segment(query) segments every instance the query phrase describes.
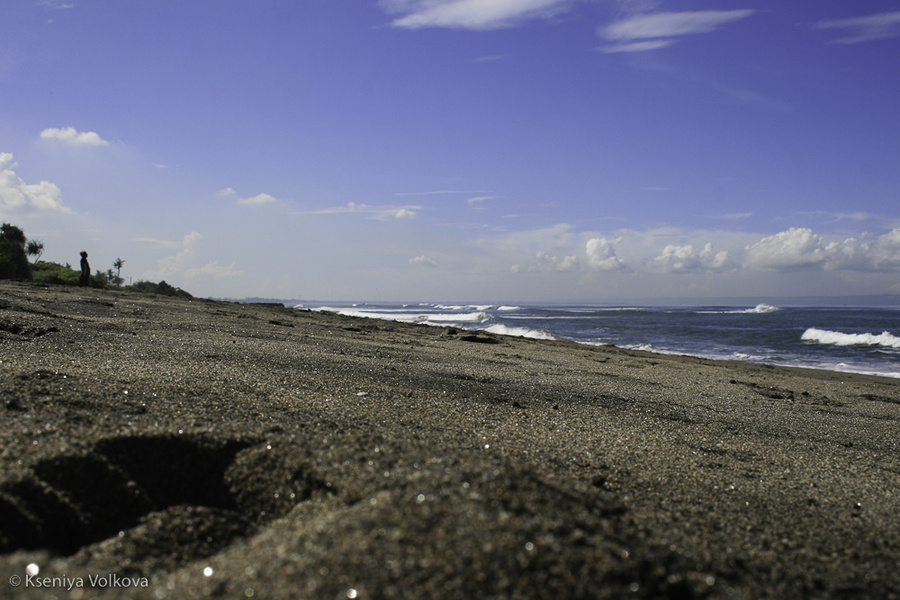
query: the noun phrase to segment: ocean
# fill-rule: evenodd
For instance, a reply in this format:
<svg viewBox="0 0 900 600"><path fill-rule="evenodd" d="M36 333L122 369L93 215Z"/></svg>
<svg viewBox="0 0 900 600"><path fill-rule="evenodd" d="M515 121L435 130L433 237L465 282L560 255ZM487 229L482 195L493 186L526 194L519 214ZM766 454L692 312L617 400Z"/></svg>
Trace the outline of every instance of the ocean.
<svg viewBox="0 0 900 600"><path fill-rule="evenodd" d="M765 304L743 307L702 306L684 307L545 305L412 304L362 303L326 305L305 303L297 307L356 316L492 332L498 334L544 339L564 339L592 345L606 345L664 353L878 375L900 378L900 307L782 307Z"/></svg>

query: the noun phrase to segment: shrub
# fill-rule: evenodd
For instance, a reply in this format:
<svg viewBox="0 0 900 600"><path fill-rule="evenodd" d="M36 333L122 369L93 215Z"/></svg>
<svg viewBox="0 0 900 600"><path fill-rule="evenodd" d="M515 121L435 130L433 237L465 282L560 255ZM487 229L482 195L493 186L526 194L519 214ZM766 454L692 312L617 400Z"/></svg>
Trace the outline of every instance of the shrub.
<svg viewBox="0 0 900 600"><path fill-rule="evenodd" d="M5 222L0 228L0 279L32 279L31 266L27 259L26 248L26 238L24 232L19 228Z"/></svg>
<svg viewBox="0 0 900 600"><path fill-rule="evenodd" d="M33 279L38 282L47 283L73 285L77 285L80 277L80 272L72 269L67 265L66 266L52 262L40 261L32 266L33 275Z"/></svg>
<svg viewBox="0 0 900 600"><path fill-rule="evenodd" d="M143 293L147 293L188 298L193 298L191 294L164 281L158 283L154 283L145 281L139 281L134 284L124 288L125 290Z"/></svg>

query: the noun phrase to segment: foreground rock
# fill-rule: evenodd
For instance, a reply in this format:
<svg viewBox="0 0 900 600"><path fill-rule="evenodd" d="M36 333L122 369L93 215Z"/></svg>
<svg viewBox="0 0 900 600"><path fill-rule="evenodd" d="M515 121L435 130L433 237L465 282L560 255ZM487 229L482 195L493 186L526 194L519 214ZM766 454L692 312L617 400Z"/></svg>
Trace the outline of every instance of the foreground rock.
<svg viewBox="0 0 900 600"><path fill-rule="evenodd" d="M895 380L675 357L341 317L274 306L151 297L114 292L2 282L0 286L0 597L517 598L895 598L899 588L900 390Z"/></svg>

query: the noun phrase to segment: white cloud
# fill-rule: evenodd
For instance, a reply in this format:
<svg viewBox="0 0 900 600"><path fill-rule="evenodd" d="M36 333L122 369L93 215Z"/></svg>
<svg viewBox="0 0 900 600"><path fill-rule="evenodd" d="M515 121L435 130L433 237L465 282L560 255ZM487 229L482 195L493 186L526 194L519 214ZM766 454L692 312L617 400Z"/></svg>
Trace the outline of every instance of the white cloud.
<svg viewBox="0 0 900 600"><path fill-rule="evenodd" d="M227 266L220 266L217 261L212 261L199 268L190 268L185 270L185 277L192 279L202 276L211 277L215 279L221 279L243 276L243 271L236 269L236 264L234 262Z"/></svg>
<svg viewBox="0 0 900 600"><path fill-rule="evenodd" d="M553 270L563 272L572 272L578 270L580 263L579 259L577 255L569 255L561 257L549 254L543 251L538 251L535 256L536 264L536 268L542 270Z"/></svg>
<svg viewBox="0 0 900 600"><path fill-rule="evenodd" d="M616 256L616 252L613 244L614 240L610 240L604 237L592 238L587 241L585 247L585 251L589 266L594 269L604 271L614 271L626 269L626 265Z"/></svg>
<svg viewBox="0 0 900 600"><path fill-rule="evenodd" d="M828 270L889 271L900 270L900 228L897 228L868 242L866 235L859 238L848 238L838 242L832 242L823 247L827 257L824 267Z"/></svg>
<svg viewBox="0 0 900 600"><path fill-rule="evenodd" d="M394 26L412 29L427 27L440 27L483 30L509 27L528 19L549 17L564 10L571 4L571 0L380 0L379 5L385 12L404 15L392 22Z"/></svg>
<svg viewBox="0 0 900 600"><path fill-rule="evenodd" d="M649 261L648 267L657 272L679 274L701 272L717 272L726 270L735 266L727 251L714 252L712 242L705 244L701 249L690 244L684 245L671 244L666 246L660 255Z"/></svg>
<svg viewBox="0 0 900 600"><path fill-rule="evenodd" d="M642 41L604 46L599 48L600 52L609 53L638 52L654 50L666 47L673 44L675 40L668 39L654 40Z"/></svg>
<svg viewBox="0 0 900 600"><path fill-rule="evenodd" d="M668 46L674 43L673 37L713 32L724 25L751 16L756 10L710 10L706 11L664 12L632 16L599 29L598 34L607 40L620 43L599 48L604 52L630 52L654 50Z"/></svg>
<svg viewBox="0 0 900 600"><path fill-rule="evenodd" d="M627 41L639 39L664 38L712 32L727 23L745 18L753 14L755 10L737 10L717 11L708 11L655 13L634 16L612 24L602 29L602 34L606 39L618 41Z"/></svg>
<svg viewBox="0 0 900 600"><path fill-rule="evenodd" d="M313 211L299 212L294 214L328 215L341 214L355 214L362 215L369 219L379 220L400 219L414 219L417 215L417 211L423 208L417 205L395 206L372 206L365 204L358 204L350 201L347 205L327 208Z"/></svg>
<svg viewBox="0 0 900 600"><path fill-rule="evenodd" d="M100 137L96 132L79 132L73 127L65 128L49 128L42 131L40 135L41 139L48 140L56 140L74 146L105 146L109 143Z"/></svg>
<svg viewBox="0 0 900 600"><path fill-rule="evenodd" d="M900 269L900 228L896 228L888 233L877 237L875 241L872 245L870 254L873 267L878 270L895 270Z"/></svg>
<svg viewBox="0 0 900 600"><path fill-rule="evenodd" d="M233 188L229 187L221 190L217 192L217 196L224 198L232 197L238 194Z"/></svg>
<svg viewBox="0 0 900 600"><path fill-rule="evenodd" d="M437 263L430 258L424 255L420 255L408 260L411 265L417 266L436 267Z"/></svg>
<svg viewBox="0 0 900 600"><path fill-rule="evenodd" d="M195 246L204 238L199 232L192 232L184 236L181 242L167 242L160 240L154 240L143 238L139 241L144 241L156 244L163 247L179 247L180 249L176 254L163 258L159 260L157 270L146 273L142 276L152 280L163 280L184 274L186 264L190 262L195 256Z"/></svg>
<svg viewBox="0 0 900 600"><path fill-rule="evenodd" d="M67 214L73 212L62 204L61 191L55 184L45 181L35 184L26 184L12 169L18 165L13 160L13 155L9 153L0 153L0 215L29 216L61 214Z"/></svg>
<svg viewBox="0 0 900 600"><path fill-rule="evenodd" d="M277 199L270 195L265 193L261 193L256 196L238 199L236 203L240 205L258 205L263 204L272 203L277 201Z"/></svg>
<svg viewBox="0 0 900 600"><path fill-rule="evenodd" d="M823 265L826 257L822 246L824 241L809 228L793 228L765 237L753 245L746 247L745 266L755 269L785 271L819 267Z"/></svg>
<svg viewBox="0 0 900 600"><path fill-rule="evenodd" d="M818 22L815 26L818 29L836 29L845 30L851 35L833 41L837 43L850 44L892 38L900 36L900 11L894 12L880 13L861 17L832 20Z"/></svg>
<svg viewBox="0 0 900 600"><path fill-rule="evenodd" d="M872 271L891 271L900 270L900 227L869 240L869 234L828 242L808 228L792 228L786 231L767 237L746 248L745 266L754 269L785 271L807 269Z"/></svg>
<svg viewBox="0 0 900 600"><path fill-rule="evenodd" d="M778 293L788 293L782 273L797 274L786 279L797 284L790 292L798 293L813 282L824 290L831 290L842 281L856 280L865 275L875 282L877 273L893 282L900 271L900 227L887 232L849 237L797 227L770 234L751 233L729 229L702 229L688 230L671 227L648 230L623 229L611 232L578 231L566 223L549 228L498 233L481 238L473 246L480 264L489 266L501 281L505 270L511 278L507 283L509 289L544 289L566 280L573 290L608 284L622 295L686 294L705 295L748 293L770 282L780 281Z"/></svg>
<svg viewBox="0 0 900 600"><path fill-rule="evenodd" d="M177 242L147 238L139 238L134 241L150 243L160 247L180 248L177 253L159 260L156 270L143 273L141 277L151 281L182 278L187 279L208 278L219 279L235 277L243 275L243 271L236 269L236 262L226 266L219 265L217 261L211 261L199 266L191 266L197 262L197 248L204 237L199 232L192 232L183 237L181 241Z"/></svg>

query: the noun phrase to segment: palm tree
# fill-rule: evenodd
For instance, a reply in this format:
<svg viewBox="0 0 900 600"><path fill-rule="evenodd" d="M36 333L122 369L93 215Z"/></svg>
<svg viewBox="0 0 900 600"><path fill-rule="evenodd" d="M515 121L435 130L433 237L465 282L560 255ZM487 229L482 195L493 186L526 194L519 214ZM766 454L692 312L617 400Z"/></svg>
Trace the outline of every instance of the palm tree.
<svg viewBox="0 0 900 600"><path fill-rule="evenodd" d="M34 256L35 258L33 262L36 263L40 258L44 250L44 244L37 240L33 239L28 241L26 248L26 252L28 256Z"/></svg>
<svg viewBox="0 0 900 600"><path fill-rule="evenodd" d="M116 268L116 277L115 281L117 285L121 284L122 280L120 276L120 271L125 262L125 260L118 258L113 262L113 267Z"/></svg>

